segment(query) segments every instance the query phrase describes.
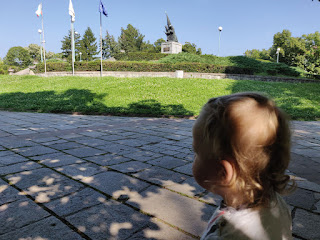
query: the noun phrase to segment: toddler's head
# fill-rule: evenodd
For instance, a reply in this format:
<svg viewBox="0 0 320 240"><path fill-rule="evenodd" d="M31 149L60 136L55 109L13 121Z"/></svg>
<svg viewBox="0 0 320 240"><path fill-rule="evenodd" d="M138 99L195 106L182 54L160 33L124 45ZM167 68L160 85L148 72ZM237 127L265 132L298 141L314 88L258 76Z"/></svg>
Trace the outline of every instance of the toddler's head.
<svg viewBox="0 0 320 240"><path fill-rule="evenodd" d="M290 132L286 115L268 98L258 93L239 93L211 99L205 104L200 114L193 127L193 146L195 153L195 159L193 167L193 173L196 180L201 186L212 192L219 194L228 199L228 204L232 206L239 206L244 204L250 206L260 206L268 204L274 192L283 193L289 180L289 176L285 175L285 171L288 166L290 159Z"/></svg>

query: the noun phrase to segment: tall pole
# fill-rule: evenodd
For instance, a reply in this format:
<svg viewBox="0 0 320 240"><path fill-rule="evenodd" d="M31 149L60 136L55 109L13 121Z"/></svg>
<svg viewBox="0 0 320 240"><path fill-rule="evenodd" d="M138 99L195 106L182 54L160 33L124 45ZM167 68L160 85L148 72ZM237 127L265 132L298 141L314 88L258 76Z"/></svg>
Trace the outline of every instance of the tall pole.
<svg viewBox="0 0 320 240"><path fill-rule="evenodd" d="M42 18L42 32L43 36L42 38L43 42L42 40L43 46L43 54L44 58L45 72L45 76L46 74L46 69L47 71L46 66L46 60L45 51L46 53L45 48L45 41L44 30L43 15L44 14L41 14Z"/></svg>
<svg viewBox="0 0 320 240"><path fill-rule="evenodd" d="M43 58L42 47L42 39L41 38L42 30L39 29L38 31L40 38L40 50L41 58L41 62L43 62Z"/></svg>
<svg viewBox="0 0 320 240"><path fill-rule="evenodd" d="M72 15L71 18L71 40L72 56L72 74L74 77L74 69L75 55L74 40L74 25L72 19Z"/></svg>
<svg viewBox="0 0 320 240"><path fill-rule="evenodd" d="M221 26L218 28L219 32L219 41L218 52L218 56L220 56L220 46L221 36L221 32L223 28Z"/></svg>
<svg viewBox="0 0 320 240"><path fill-rule="evenodd" d="M100 45L101 59L101 66L100 77L102 77L103 68L102 61L102 20L101 11L100 13Z"/></svg>

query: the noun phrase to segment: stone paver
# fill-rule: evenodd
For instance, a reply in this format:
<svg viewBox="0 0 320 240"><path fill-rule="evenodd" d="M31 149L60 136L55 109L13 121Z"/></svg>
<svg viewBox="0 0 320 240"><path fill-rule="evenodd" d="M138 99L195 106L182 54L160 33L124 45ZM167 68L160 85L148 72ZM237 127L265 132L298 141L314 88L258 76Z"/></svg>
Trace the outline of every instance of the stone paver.
<svg viewBox="0 0 320 240"><path fill-rule="evenodd" d="M3 234L7 233L11 231L16 230L31 223L32 223L49 216L50 214L43 209L35 203L29 199L25 198L18 201L13 202L4 204L0 206L0 217L1 221L0 228L0 233ZM0 238L2 238L1 236L0 234Z"/></svg>
<svg viewBox="0 0 320 240"><path fill-rule="evenodd" d="M146 226L150 224L150 218L143 214L138 212L131 208L116 201L111 200L101 204L79 212L73 215L66 217L67 220L78 228L78 230L84 233L92 239L126 239L133 235L137 230L145 228Z"/></svg>
<svg viewBox="0 0 320 240"><path fill-rule="evenodd" d="M0 239L6 240L11 239L33 239L37 240L48 239L66 239L79 240L86 239L71 229L57 218L51 216L49 217L29 225L19 228L8 233L3 235L0 235Z"/></svg>
<svg viewBox="0 0 320 240"><path fill-rule="evenodd" d="M221 200L220 196L209 193L196 184L192 176L192 163L193 159L191 130L194 120L181 119L132 118L122 117L67 115L59 114L17 113L1 111L0 119L0 239L147 239L182 240L197 239L205 228L212 213ZM304 122L292 121L293 130L292 159L288 171L297 181L297 191L285 198L293 213L293 239L315 240L320 238L318 228L320 221L320 122Z"/></svg>

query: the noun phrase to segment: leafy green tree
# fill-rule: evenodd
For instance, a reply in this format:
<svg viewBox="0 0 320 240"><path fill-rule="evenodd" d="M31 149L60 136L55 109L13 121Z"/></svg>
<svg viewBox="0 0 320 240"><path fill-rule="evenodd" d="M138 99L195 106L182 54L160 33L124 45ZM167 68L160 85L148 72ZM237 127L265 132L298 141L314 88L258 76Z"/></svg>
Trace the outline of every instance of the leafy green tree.
<svg viewBox="0 0 320 240"><path fill-rule="evenodd" d="M99 53L97 45L96 38L93 33L90 27L88 27L84 34L82 39L80 42L80 50L82 53L82 59L88 61L94 60L95 57L93 57Z"/></svg>
<svg viewBox="0 0 320 240"><path fill-rule="evenodd" d="M35 44L30 44L28 45L30 46L26 47L26 49L29 53L30 57L35 61L40 61L41 59L41 53L40 49L41 47L39 45Z"/></svg>
<svg viewBox="0 0 320 240"><path fill-rule="evenodd" d="M276 59L276 52L278 47L280 47L279 61L287 64L291 66L299 66L301 65L301 61L303 62L304 61L302 56L304 56L306 52L305 44L303 39L298 37L292 37L291 31L287 30L283 30L281 33L279 32L274 35L273 40L273 44L270 50L270 55L275 57Z"/></svg>
<svg viewBox="0 0 320 240"><path fill-rule="evenodd" d="M303 60L304 69L312 73L319 74L320 74L320 34L317 30L315 33L312 33L307 35L303 35L302 38L304 40L305 44L306 52L304 62Z"/></svg>
<svg viewBox="0 0 320 240"><path fill-rule="evenodd" d="M185 52L196 54L196 45L194 43L186 42L182 47L182 51Z"/></svg>
<svg viewBox="0 0 320 240"><path fill-rule="evenodd" d="M148 42L143 42L141 46L141 51L146 52L155 52L155 50L154 45L149 42L151 41L146 41Z"/></svg>
<svg viewBox="0 0 320 240"><path fill-rule="evenodd" d="M71 30L69 30L68 33L69 34L65 36L61 42L62 42L62 46L61 48L63 56L63 58L65 58L71 61L72 54L71 43L71 38L72 38L71 34ZM80 45L80 34L75 33L74 35L75 47L75 53L76 59L79 59Z"/></svg>
<svg viewBox="0 0 320 240"><path fill-rule="evenodd" d="M188 42L184 42L186 43L182 46L182 51L185 52L191 53L193 54L197 54L201 55L202 52L200 47L199 49L198 47L198 50L196 44Z"/></svg>
<svg viewBox="0 0 320 240"><path fill-rule="evenodd" d="M112 34L111 36L107 30L106 35L102 42L102 47L103 51L102 53L103 59L106 59L112 57L116 54L120 52L120 47L116 40Z"/></svg>
<svg viewBox="0 0 320 240"><path fill-rule="evenodd" d="M15 66L25 67L29 66L32 62L29 54L27 50L24 48L20 46L16 47L13 47L9 49L5 58L5 64Z"/></svg>
<svg viewBox="0 0 320 240"><path fill-rule="evenodd" d="M161 44L165 42L167 42L162 38L158 39L154 42L154 50L155 52L159 52L160 54L161 50Z"/></svg>
<svg viewBox="0 0 320 240"><path fill-rule="evenodd" d="M253 49L252 50L248 50L245 52L245 56L250 57L248 58L259 59L268 60L272 60L271 56L270 55L270 50L262 49L263 50Z"/></svg>
<svg viewBox="0 0 320 240"><path fill-rule="evenodd" d="M138 29L134 28L131 24L128 24L126 29L122 28L121 29L121 33L118 40L119 44L121 49L126 51L127 52L134 52L141 51L142 49L143 44L143 40L145 36L140 33Z"/></svg>
<svg viewBox="0 0 320 240"><path fill-rule="evenodd" d="M202 55L202 51L201 48L198 48L196 52L197 55Z"/></svg>
<svg viewBox="0 0 320 240"><path fill-rule="evenodd" d="M29 46L25 48L29 53L29 54L33 61L40 61L41 59L41 52L40 47L41 49L40 45L34 44L29 44ZM46 55L45 53L46 59L49 59L53 58L53 57L55 53L49 51L48 53L46 50Z"/></svg>

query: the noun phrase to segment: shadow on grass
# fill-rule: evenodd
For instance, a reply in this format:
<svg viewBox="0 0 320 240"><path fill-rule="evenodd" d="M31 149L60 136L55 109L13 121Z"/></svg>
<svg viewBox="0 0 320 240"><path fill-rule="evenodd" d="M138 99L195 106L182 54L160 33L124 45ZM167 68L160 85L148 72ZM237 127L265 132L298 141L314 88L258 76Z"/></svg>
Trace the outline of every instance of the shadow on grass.
<svg viewBox="0 0 320 240"><path fill-rule="evenodd" d="M320 119L320 96L319 92L320 88L320 84L304 83L286 83L266 82L248 81L244 80L242 81L235 81L233 85L228 89L233 93L249 91L257 92L261 92L266 94L275 100L276 104L282 109L290 116L292 120L301 120L316 121Z"/></svg>
<svg viewBox="0 0 320 240"><path fill-rule="evenodd" d="M70 89L61 93L53 91L45 91L29 93L18 92L12 93L5 93L0 95L0 108L3 109L18 111L33 111L40 112L63 113L68 113L77 112L87 114L103 114L126 115L161 116L165 115L182 116L194 116L193 112L186 110L182 104L172 104L164 105L153 99L143 100L136 102L129 103L126 107L124 102L123 106L109 106L105 103L105 99L108 95L107 93L101 94L92 93L90 90L78 89Z"/></svg>

